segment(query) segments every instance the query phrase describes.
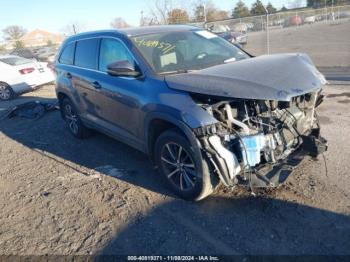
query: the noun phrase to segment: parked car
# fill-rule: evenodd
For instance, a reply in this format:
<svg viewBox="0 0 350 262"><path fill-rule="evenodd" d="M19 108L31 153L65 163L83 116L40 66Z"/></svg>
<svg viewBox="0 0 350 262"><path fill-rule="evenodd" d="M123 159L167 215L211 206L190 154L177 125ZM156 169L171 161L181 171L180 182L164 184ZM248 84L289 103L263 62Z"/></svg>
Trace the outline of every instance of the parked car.
<svg viewBox="0 0 350 262"><path fill-rule="evenodd" d="M39 61L48 62L53 63L54 61L55 56L57 52L58 48L53 46L49 46L51 47L43 47L37 50L37 54L36 52Z"/></svg>
<svg viewBox="0 0 350 262"><path fill-rule="evenodd" d="M316 16L309 16L305 18L304 21L305 24L312 24L316 22Z"/></svg>
<svg viewBox="0 0 350 262"><path fill-rule="evenodd" d="M315 157L326 149L326 142L321 136L315 109L322 101L321 89L326 82L322 74L316 69L308 56L304 54L278 54L269 56L253 57L213 33L191 26L155 26L130 29L89 32L69 37L62 45L55 64L57 74L56 91L63 117L70 132L78 138L88 137L91 129L105 133L149 155L162 176L174 192L185 199L200 200L212 193L220 182L229 187L241 185L251 188L276 186L284 181L298 163L308 154Z"/></svg>
<svg viewBox="0 0 350 262"><path fill-rule="evenodd" d="M11 55L18 56L24 58L33 60L37 60L38 58L38 57L31 49L27 48L23 48L19 49L16 49L10 52Z"/></svg>
<svg viewBox="0 0 350 262"><path fill-rule="evenodd" d="M296 15L294 16L292 16L289 21L289 25L293 26L297 26L302 24L302 18L300 16Z"/></svg>
<svg viewBox="0 0 350 262"><path fill-rule="evenodd" d="M236 23L238 24L234 24L233 29L236 32L246 33L249 30L247 29L251 29L253 27L252 24L244 23Z"/></svg>
<svg viewBox="0 0 350 262"><path fill-rule="evenodd" d="M42 63L28 59L17 56L11 55L0 56L0 100L9 100L13 98L16 94L20 94L26 92L31 91L43 85L54 81L55 79L54 75L51 69L47 67L47 63Z"/></svg>
<svg viewBox="0 0 350 262"><path fill-rule="evenodd" d="M216 34L230 42L236 44L244 45L247 44L247 39L248 39L247 35L240 32L237 32L231 31L229 27L228 26L220 25L213 25L210 27L210 31Z"/></svg>

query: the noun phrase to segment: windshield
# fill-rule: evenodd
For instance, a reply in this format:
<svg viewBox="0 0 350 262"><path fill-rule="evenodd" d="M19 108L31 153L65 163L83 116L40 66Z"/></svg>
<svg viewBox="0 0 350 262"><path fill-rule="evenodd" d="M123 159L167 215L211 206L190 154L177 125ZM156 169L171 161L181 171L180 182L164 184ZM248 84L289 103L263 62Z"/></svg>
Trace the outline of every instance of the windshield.
<svg viewBox="0 0 350 262"><path fill-rule="evenodd" d="M249 56L241 50L230 43L214 34L207 31L183 31L181 32L177 32L154 34L132 37L131 39L149 64L156 73L171 73L184 72L206 68L212 66L229 62L233 62L244 59L249 58Z"/></svg>
<svg viewBox="0 0 350 262"><path fill-rule="evenodd" d="M9 65L14 66L21 65L25 64L32 63L32 61L24 58L18 57L7 57L5 58L0 58L0 61Z"/></svg>

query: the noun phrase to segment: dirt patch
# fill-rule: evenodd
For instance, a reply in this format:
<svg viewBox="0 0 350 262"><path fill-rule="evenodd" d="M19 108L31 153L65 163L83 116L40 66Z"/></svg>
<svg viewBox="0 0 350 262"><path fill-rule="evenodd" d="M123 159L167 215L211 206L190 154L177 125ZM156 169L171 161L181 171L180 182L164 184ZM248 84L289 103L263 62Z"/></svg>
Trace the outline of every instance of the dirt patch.
<svg viewBox="0 0 350 262"><path fill-rule="evenodd" d="M293 172L287 183L276 189L257 190L257 197L253 197L243 188L228 189L221 187L210 197L199 203L185 202L175 197L164 185L146 156L117 141L97 133L88 140L77 140L69 134L58 112L52 112L35 121L26 119L7 119L0 122L0 254L58 254L126 254L130 255L161 254L169 255L188 254L290 254L350 254L350 179L348 171L350 167L349 111L342 111L342 115L333 118L329 116L339 113L334 99L326 99L321 106L321 121L330 123L324 126L322 132L329 142L329 150L325 155L328 168L328 177L322 157L317 161L306 160ZM21 98L54 99L53 89L42 89ZM327 87L326 91L336 93L340 88ZM345 92L350 87L346 86L340 90Z"/></svg>
<svg viewBox="0 0 350 262"><path fill-rule="evenodd" d="M319 116L319 120L321 124L332 124L333 123L329 117L325 116Z"/></svg>

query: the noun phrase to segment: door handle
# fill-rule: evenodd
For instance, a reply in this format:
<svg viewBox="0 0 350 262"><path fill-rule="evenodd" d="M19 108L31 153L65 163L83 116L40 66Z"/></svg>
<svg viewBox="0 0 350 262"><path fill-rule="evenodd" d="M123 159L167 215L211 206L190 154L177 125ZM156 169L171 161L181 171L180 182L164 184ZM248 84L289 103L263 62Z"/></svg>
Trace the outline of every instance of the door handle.
<svg viewBox="0 0 350 262"><path fill-rule="evenodd" d="M72 78L72 77L71 73L67 72L69 73L66 73L66 77L70 79Z"/></svg>
<svg viewBox="0 0 350 262"><path fill-rule="evenodd" d="M101 89L103 87L98 83L100 82L94 81L92 84L93 87L97 89Z"/></svg>

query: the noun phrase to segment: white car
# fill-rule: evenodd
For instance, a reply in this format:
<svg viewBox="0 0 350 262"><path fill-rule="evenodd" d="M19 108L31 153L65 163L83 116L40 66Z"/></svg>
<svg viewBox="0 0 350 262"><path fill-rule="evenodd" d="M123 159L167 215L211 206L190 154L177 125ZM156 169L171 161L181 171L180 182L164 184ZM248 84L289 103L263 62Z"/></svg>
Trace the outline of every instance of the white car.
<svg viewBox="0 0 350 262"><path fill-rule="evenodd" d="M304 20L304 23L308 24L312 24L316 22L316 17L314 16L308 16L310 17L306 17Z"/></svg>
<svg viewBox="0 0 350 262"><path fill-rule="evenodd" d="M0 57L0 100L9 100L15 96L13 95L20 94L26 92L31 91L43 85L54 81L55 77L53 71L48 67L48 63L39 62L35 61L12 55L4 55Z"/></svg>

